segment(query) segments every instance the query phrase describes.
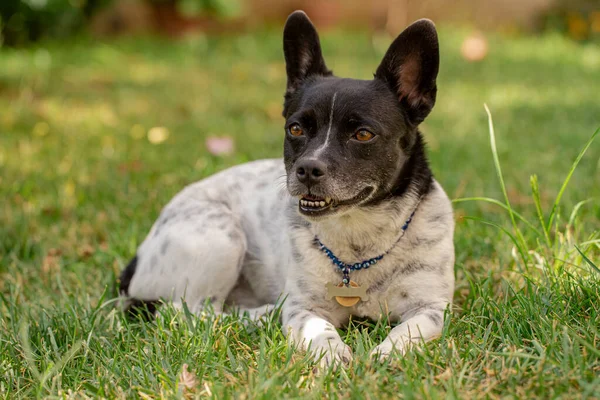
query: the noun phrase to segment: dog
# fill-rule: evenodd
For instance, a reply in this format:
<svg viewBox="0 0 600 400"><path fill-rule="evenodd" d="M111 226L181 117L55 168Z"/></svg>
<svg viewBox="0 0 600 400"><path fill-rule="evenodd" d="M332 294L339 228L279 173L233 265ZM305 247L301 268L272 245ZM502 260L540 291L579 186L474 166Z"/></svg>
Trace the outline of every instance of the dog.
<svg viewBox="0 0 600 400"><path fill-rule="evenodd" d="M157 300L170 301L178 308L185 304L192 313L202 313L209 304L216 314L236 308L257 320L283 300L281 318L286 336L295 347L312 352L321 365L346 364L352 360L352 350L342 340L336 328L344 327L352 316L378 320L386 315L392 323L400 322L370 354L383 360L395 351L402 355L412 344L431 340L441 334L446 310L452 302L454 287L454 221L451 202L432 174L425 153L424 139L417 126L428 116L436 101L439 54L437 33L433 22L423 19L407 27L390 45L372 80L359 80L335 77L323 59L318 33L305 12L295 11L286 20L283 37L287 84L284 100L285 134L283 159L260 160L233 167L184 188L167 204L120 278L120 292L130 307L146 303L153 311Z"/></svg>

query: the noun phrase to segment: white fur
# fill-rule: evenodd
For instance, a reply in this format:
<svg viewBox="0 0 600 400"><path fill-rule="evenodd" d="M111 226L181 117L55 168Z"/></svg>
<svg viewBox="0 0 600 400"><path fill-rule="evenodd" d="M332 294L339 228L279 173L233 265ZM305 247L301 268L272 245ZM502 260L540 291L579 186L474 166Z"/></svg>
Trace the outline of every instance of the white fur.
<svg viewBox="0 0 600 400"><path fill-rule="evenodd" d="M402 353L410 343L430 340L441 333L444 311L452 300L454 281L453 215L450 202L439 184L434 181L431 191L419 203L412 221L399 243L393 246L401 233L401 227L420 201L414 196L406 195L374 207L353 209L341 215L307 223L297 214L298 200L280 188L285 175L282 160L262 160L234 167L187 187L169 203L138 250L138 264L127 295L142 300L166 299L178 302L185 300L193 312L200 312L208 297L217 311L222 311L225 305L262 311L256 307L272 304L286 296L282 312L284 328L290 340L302 348L311 349L323 364L349 361L353 355L334 328L345 326L351 315L378 319L387 314L392 321L401 323L393 329L387 339L373 350L374 356L385 357L395 349ZM369 289L369 299L347 309L326 296L325 284L341 282L341 274L314 244L315 235L344 262L352 263L374 257L393 247L389 254L369 269L352 272L350 278Z"/></svg>
<svg viewBox="0 0 600 400"><path fill-rule="evenodd" d="M334 113L335 102L337 94L337 92L335 92L332 98L331 110L330 111L328 129L327 131L325 140L321 146L314 151L313 156L315 158L316 158L326 149L329 144L330 140L333 121Z"/></svg>

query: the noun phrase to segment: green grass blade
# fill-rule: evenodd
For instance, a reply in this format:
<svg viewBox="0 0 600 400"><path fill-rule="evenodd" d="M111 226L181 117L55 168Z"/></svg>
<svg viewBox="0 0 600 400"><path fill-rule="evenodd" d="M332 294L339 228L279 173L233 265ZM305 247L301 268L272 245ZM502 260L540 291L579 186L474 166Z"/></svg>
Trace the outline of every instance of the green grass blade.
<svg viewBox="0 0 600 400"><path fill-rule="evenodd" d="M28 324L29 322L25 319L23 319L20 324L20 328L19 335L23 352L23 356L30 371L34 378L40 381L42 376L38 369L36 365L35 354L31 346L29 335L29 328Z"/></svg>
<svg viewBox="0 0 600 400"><path fill-rule="evenodd" d="M575 247L580 254L586 262L593 269L598 273L600 274L600 268L599 268L581 251L579 247L575 245Z"/></svg>
<svg viewBox="0 0 600 400"><path fill-rule="evenodd" d="M547 230L550 230L553 223L557 208L569 182L573 174L579 163L596 137L600 131L600 127L599 126L580 152L572 165L570 170L562 185L556 198L553 205L546 227Z"/></svg>
<svg viewBox="0 0 600 400"><path fill-rule="evenodd" d="M593 239L580 243L580 245L589 245L591 244L595 245L600 246L600 239Z"/></svg>
<svg viewBox="0 0 600 400"><path fill-rule="evenodd" d="M492 226L500 230L506 234L511 240L515 245L518 251L521 256L523 262L526 264L528 258L526 256L523 252L523 249L519 246L518 239L507 229L498 224L476 217L468 216L463 217L466 219L477 221L487 225Z"/></svg>
<svg viewBox="0 0 600 400"><path fill-rule="evenodd" d="M528 254L522 250L527 248L524 238L517 225L512 207L509 200L504 180L496 146L495 134L491 112L486 104L484 104L485 109L488 116L488 122L490 141L495 168L506 204L517 241L515 242L521 254ZM525 256L523 261L527 264L529 257Z"/></svg>
<svg viewBox="0 0 600 400"><path fill-rule="evenodd" d="M574 224L574 221L581 207L587 203L591 201L591 199L587 199L581 201L576 204L570 216L567 226L570 227Z"/></svg>
<svg viewBox="0 0 600 400"><path fill-rule="evenodd" d="M452 200L452 203L458 203L472 201L481 201L490 203L498 206L502 208L507 211L509 210L507 206L503 203L495 199L486 197L470 197L466 198L460 198ZM520 220L524 223L539 236L542 237L542 232L540 231L530 222L521 214L513 210L514 215Z"/></svg>
<svg viewBox="0 0 600 400"><path fill-rule="evenodd" d="M66 352L62 358L61 358L46 372L44 374L40 379L40 387L45 387L47 381L62 370L65 366L83 346L84 341L78 341Z"/></svg>
<svg viewBox="0 0 600 400"><path fill-rule="evenodd" d="M549 232L545 226L543 212L541 204L539 189L537 174L536 176L535 174L530 177L530 183L535 206L539 221L543 231L547 246L551 247L551 242Z"/></svg>

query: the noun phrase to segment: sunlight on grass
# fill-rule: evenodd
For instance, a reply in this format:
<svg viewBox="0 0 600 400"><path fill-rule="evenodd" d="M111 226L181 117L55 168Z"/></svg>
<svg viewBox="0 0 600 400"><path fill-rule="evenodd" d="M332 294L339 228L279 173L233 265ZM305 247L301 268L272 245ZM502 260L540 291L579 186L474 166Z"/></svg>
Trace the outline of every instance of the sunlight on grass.
<svg viewBox="0 0 600 400"><path fill-rule="evenodd" d="M565 269L569 270L575 267L575 273L580 273L584 269L586 262L595 272L596 266L589 259L576 245L578 239L573 236L573 224L581 207L589 201L579 202L572 211L567 223L560 215L560 202L577 167L597 136L600 132L600 127L596 130L584 146L573 163L564 181L557 194L546 219L540 198L540 191L537 175L532 175L530 179L533 200L538 220L533 222L513 210L507 191L498 155L491 112L486 104L485 109L488 115L491 149L498 178L504 198L504 202L495 199L480 197L455 199L454 203L473 201L480 201L496 205L507 211L511 224L511 228L507 228L480 218L473 219L495 227L499 229L509 237L513 244L513 249L519 253L521 263L517 263L519 271L535 279L535 274L531 275L530 266L536 266L545 271L549 267L553 273ZM600 254L596 248L587 246L594 256ZM524 231L519 225L520 221L529 232ZM594 231L592 237L598 236L600 232Z"/></svg>
<svg viewBox="0 0 600 400"><path fill-rule="evenodd" d="M349 369L315 374L309 357L288 347L276 314L259 326L242 324L237 318L196 317L165 305L154 322L129 320L114 308L115 278L143 238L163 205L184 185L245 160L281 156L283 135L282 105L285 76L279 32L270 31L227 37L200 36L169 43L142 37L98 44L86 38L74 43L48 43L26 50L2 50L0 61L0 196L0 365L0 396L9 398L66 397L73 393L94 397L143 398L213 396L217 398L280 398L349 397L361 393L376 398L556 398L600 397L600 284L599 177L597 76L600 48L576 44L554 35L532 38L490 37L490 55L480 63L466 63L459 54L465 31L441 28L441 61L437 105L423 126L434 174L454 200L456 219L456 301L440 339L386 365L373 364L366 356L391 328L385 317L376 323L354 319L342 334L356 356ZM321 38L327 63L339 75L370 79L390 40L358 32L332 31ZM213 138L231 138L232 151L211 151ZM198 384L181 386L184 363ZM485 102L494 113L494 126L481 108Z"/></svg>

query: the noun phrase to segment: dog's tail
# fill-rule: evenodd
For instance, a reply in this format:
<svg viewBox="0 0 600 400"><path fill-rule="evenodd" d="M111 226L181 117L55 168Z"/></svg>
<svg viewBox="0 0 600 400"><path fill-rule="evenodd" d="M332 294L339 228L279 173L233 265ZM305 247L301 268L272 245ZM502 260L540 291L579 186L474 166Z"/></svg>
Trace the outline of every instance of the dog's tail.
<svg viewBox="0 0 600 400"><path fill-rule="evenodd" d="M123 308L127 315L134 318L140 316L146 320L150 320L155 315L159 302L156 300L142 300L130 297L129 292L129 287L132 279L136 271L138 260L137 254L128 264L121 274L119 281L119 295L124 301L122 302Z"/></svg>

